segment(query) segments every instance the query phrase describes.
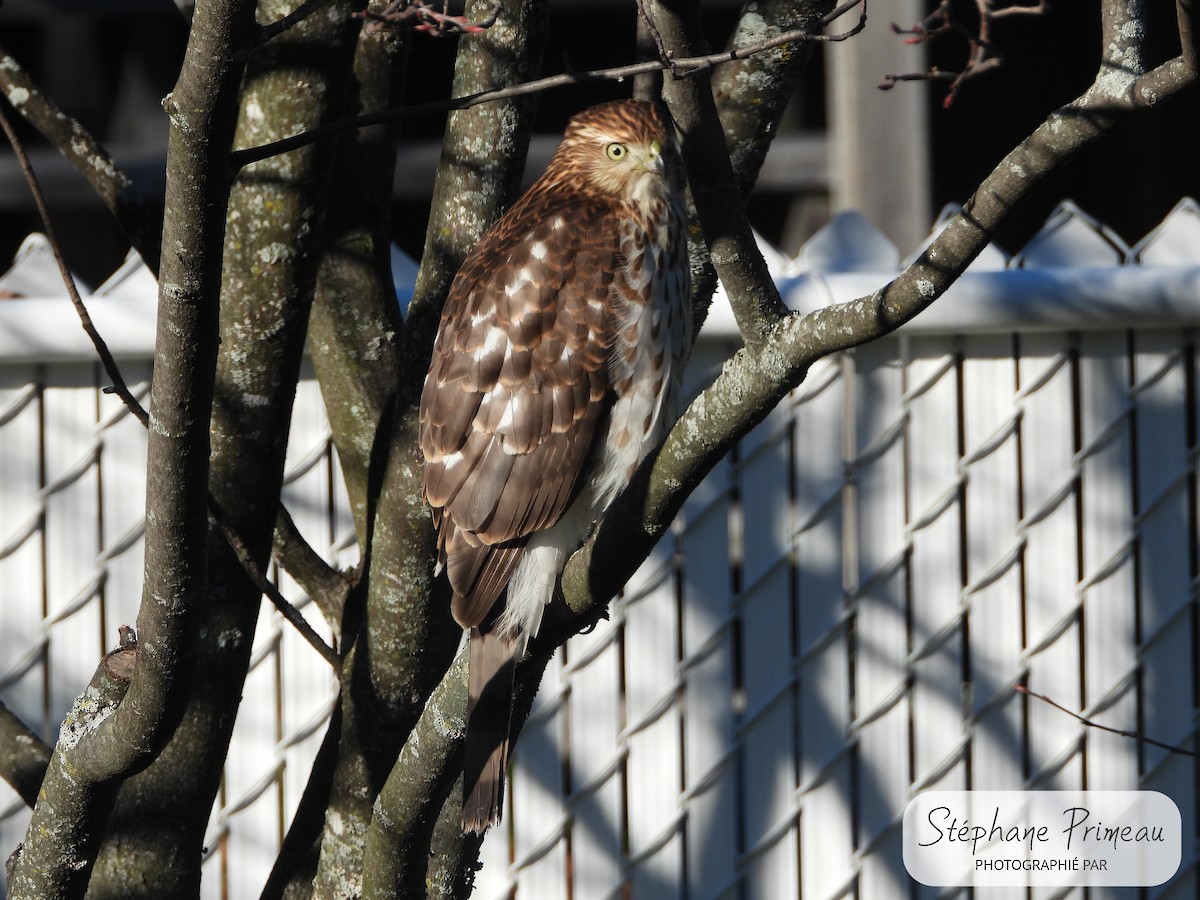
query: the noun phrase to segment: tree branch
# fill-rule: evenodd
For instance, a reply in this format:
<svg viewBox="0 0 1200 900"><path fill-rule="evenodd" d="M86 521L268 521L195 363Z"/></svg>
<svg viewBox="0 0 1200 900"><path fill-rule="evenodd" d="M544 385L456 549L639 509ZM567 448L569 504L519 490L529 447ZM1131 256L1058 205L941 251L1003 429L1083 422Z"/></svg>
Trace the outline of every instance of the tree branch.
<svg viewBox="0 0 1200 900"><path fill-rule="evenodd" d="M259 47L303 21L309 16L328 5L333 0L305 0L294 9L286 15L268 24L259 26L252 49Z"/></svg>
<svg viewBox="0 0 1200 900"><path fill-rule="evenodd" d="M139 781L142 795L172 794L175 811L160 805L147 814L132 791L122 797L120 821L105 848L103 874L110 883L133 856L159 860L138 882L139 896L185 896L199 889L202 831L218 788L244 686L264 591L279 598L263 577L246 578L246 560L259 575L266 571L279 506L285 456L316 271L317 231L332 171L330 146L315 146L244 169L232 179L223 171L221 185L230 184L227 204L221 209L221 256L214 269L219 278L219 346L210 365L213 377L207 477L203 481L235 536L236 553L214 528L201 557L209 580L204 623L195 646L202 677L195 679L184 718L166 750ZM237 119L231 142L243 145L267 140L344 115L354 38L360 29L349 0L341 0L250 54L228 107ZM256 11L265 18L291 10L291 0L260 0ZM194 24L211 21L212 6L199 8ZM229 139L217 145L227 163ZM321 643L318 648L332 662L333 653Z"/></svg>
<svg viewBox="0 0 1200 900"><path fill-rule="evenodd" d="M250 550L230 525L227 517L216 502L210 497L209 510L214 524L260 593L266 596L275 607L302 637L331 667L336 673L341 671L341 659L335 650L325 643L299 612L282 594L279 590L262 572L256 563Z"/></svg>
<svg viewBox="0 0 1200 900"><path fill-rule="evenodd" d="M469 894L483 835L463 835L461 824L462 748L466 725L468 652L460 652L429 698L377 800L368 841L362 900L397 900L425 896L466 898ZM516 743L553 651L553 647L533 653L518 667L510 737ZM437 834L446 842L447 850L430 844Z"/></svg>
<svg viewBox="0 0 1200 900"><path fill-rule="evenodd" d="M115 361L91 319L79 293L74 278L67 265L58 242L47 205L35 173L4 108L0 104L0 126L13 149L32 195L61 277L84 330L91 342L112 384L111 391L116 394L144 428L148 423L148 415L128 388ZM1 60L0 71L4 71Z"/></svg>
<svg viewBox="0 0 1200 900"><path fill-rule="evenodd" d="M337 638L346 602L355 581L351 573L337 570L315 551L299 531L286 508L281 504L278 510L273 533L272 552L275 560L300 586L317 606Z"/></svg>
<svg viewBox="0 0 1200 900"><path fill-rule="evenodd" d="M748 196L755 183L768 150L779 129L779 125L802 71L812 57L816 45L810 42L798 42L779 46L714 68L710 78L738 187L743 197ZM774 38L791 33L810 31L837 14L831 9L834 0L759 0L745 9L729 41L729 48L750 44L755 38Z"/></svg>
<svg viewBox="0 0 1200 900"><path fill-rule="evenodd" d="M429 698L421 715L408 735L398 760L375 801L375 812L366 839L365 858L373 863L365 867L362 900L378 900L382 898L423 896L430 837L438 814L462 768L462 745L465 732L467 704L467 653L459 654Z"/></svg>
<svg viewBox="0 0 1200 900"><path fill-rule="evenodd" d="M1184 66L1195 72L1199 66L1198 62L1197 43L1200 38L1200 2L1196 0L1176 0L1177 20L1181 46L1181 58Z"/></svg>
<svg viewBox="0 0 1200 900"><path fill-rule="evenodd" d="M108 209L125 235L152 273L158 275L162 221L138 197L133 183L116 165L104 148L86 128L63 112L36 85L17 61L4 49L0 47L0 91L23 117L82 174Z"/></svg>
<svg viewBox="0 0 1200 900"><path fill-rule="evenodd" d="M459 59L451 92L456 95L509 101L483 109L472 109L476 104L453 107L447 122L432 201L432 212L412 302L409 307L408 353L417 352L411 383L419 385L423 380L442 302L465 256L492 222L517 198L524 169L535 104L528 92L510 93L538 70L548 25L544 4L537 2L516 3L507 0L502 18L487 34L460 44ZM383 110L381 116L396 110Z"/></svg>
<svg viewBox="0 0 1200 900"><path fill-rule="evenodd" d="M662 94L682 135L682 149L696 211L714 269L727 290L740 331L747 345L758 345L773 325L787 313L746 217L742 195L737 185L707 72L698 70L692 77L666 78ZM654 5L655 26L662 36L667 55L701 54L705 48L697 2Z"/></svg>
<svg viewBox="0 0 1200 900"><path fill-rule="evenodd" d="M0 701L0 775L18 794L28 806L33 807L37 799L38 791L49 763L52 749Z"/></svg>
<svg viewBox="0 0 1200 900"><path fill-rule="evenodd" d="M1058 703L1046 695L1032 691L1024 685L1014 685L1014 689L1020 693L1037 699L1043 702L1075 719L1086 727L1093 728L1148 744L1176 754L1200 757L1200 753L1191 749L1166 743L1146 736L1134 730L1120 729L1104 725L1086 717Z"/></svg>
<svg viewBox="0 0 1200 900"><path fill-rule="evenodd" d="M653 60L618 67L552 76L502 88L455 96L448 100L419 104L362 115L307 131L290 138L257 147L236 151L231 156L231 164L235 169L347 130L396 121L416 116L465 109L485 103L533 94L571 85L605 81L624 81L638 75L670 69L681 73L716 66L795 42L834 42L847 40L865 27L865 11L860 14L859 22L846 31L838 34L825 34L819 30L850 10L863 4L864 0L848 0L810 27L782 34L752 44L713 54L668 61Z"/></svg>
<svg viewBox="0 0 1200 900"><path fill-rule="evenodd" d="M170 118L164 246L171 248L162 266L148 449L147 523L144 585L137 630L141 640L129 690L119 705L94 715L76 741L58 743L9 888L13 900L48 900L83 895L107 816L123 779L147 766L163 747L185 709L198 630L195 623L204 594L207 521L208 424L216 348L219 263L223 235L233 103L241 72L231 62L253 26L253 4L246 0L213 0L207 16L194 21L178 84L166 104Z"/></svg>

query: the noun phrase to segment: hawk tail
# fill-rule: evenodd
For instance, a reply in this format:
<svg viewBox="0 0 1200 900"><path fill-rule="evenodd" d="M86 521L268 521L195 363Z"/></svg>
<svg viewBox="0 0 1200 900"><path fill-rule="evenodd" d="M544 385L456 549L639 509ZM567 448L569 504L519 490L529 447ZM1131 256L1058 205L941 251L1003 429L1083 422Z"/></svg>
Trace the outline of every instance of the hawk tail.
<svg viewBox="0 0 1200 900"><path fill-rule="evenodd" d="M492 628L485 632L473 626L469 640L468 713L465 739L464 791L463 798L462 823L464 832L481 834L501 818L508 753L516 645L512 636L500 634L498 629Z"/></svg>

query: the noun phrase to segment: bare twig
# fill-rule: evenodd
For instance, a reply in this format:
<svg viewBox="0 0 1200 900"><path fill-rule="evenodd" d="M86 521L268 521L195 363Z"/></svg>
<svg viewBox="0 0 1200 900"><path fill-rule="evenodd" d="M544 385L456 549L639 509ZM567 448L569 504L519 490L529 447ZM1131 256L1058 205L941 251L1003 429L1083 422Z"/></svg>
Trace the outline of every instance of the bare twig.
<svg viewBox="0 0 1200 900"><path fill-rule="evenodd" d="M51 756L51 748L0 701L0 776L9 783L27 805L32 807L36 801L39 788Z"/></svg>
<svg viewBox="0 0 1200 900"><path fill-rule="evenodd" d="M273 583L258 568L249 549L229 524L227 518L214 498L209 494L209 513L212 521L224 537L255 586L265 594L284 617L336 672L341 671L341 658L316 632L299 611L287 600Z"/></svg>
<svg viewBox="0 0 1200 900"><path fill-rule="evenodd" d="M389 30L410 30L438 36L453 36L482 33L494 24L501 6L501 2L494 2L490 13L479 21L473 22L466 16L455 16L436 8L430 0L394 0L382 11L378 13L367 10L359 14L368 21L367 30L374 32Z"/></svg>
<svg viewBox="0 0 1200 900"><path fill-rule="evenodd" d="M613 68L561 74L510 86L437 101L384 110L331 123L276 142L232 152L229 160L234 170L348 130L396 121L417 116L468 108L484 103L552 90L561 87L599 81L623 81L638 75L670 69L680 72L702 69L746 58L757 53L796 42L834 42L846 40L860 32L865 25L865 11L858 22L847 31L835 34L825 34L818 31L855 7L865 7L865 0L847 0L812 26L792 31L755 43L708 55L672 60L651 60Z"/></svg>
<svg viewBox="0 0 1200 900"><path fill-rule="evenodd" d="M79 171L112 215L131 244L156 276L159 267L161 216L139 198L132 182L116 165L105 149L83 125L65 113L41 91L17 60L0 47L0 91L26 121L30 124Z"/></svg>
<svg viewBox="0 0 1200 900"><path fill-rule="evenodd" d="M356 580L354 573L338 570L317 553L300 532L286 508L281 503L276 516L272 545L272 553L275 560L300 586L321 611L337 638L347 598Z"/></svg>
<svg viewBox="0 0 1200 900"><path fill-rule="evenodd" d="M672 54L666 47L661 34L647 10L646 5L647 0L637 0L636 4L639 20L653 41L657 51L657 57L659 61L664 62L674 73L675 65L671 58Z"/></svg>
<svg viewBox="0 0 1200 900"><path fill-rule="evenodd" d="M994 21L1002 18L1026 15L1040 15L1050 11L1050 0L1040 0L1036 5L1030 6L1017 5L999 9L995 9L994 0L977 0L982 6L986 6L990 18Z"/></svg>
<svg viewBox="0 0 1200 900"><path fill-rule="evenodd" d="M1196 0L1176 0L1176 12L1181 48L1181 56L1185 64L1194 71L1198 66L1197 43L1200 38L1200 2Z"/></svg>
<svg viewBox="0 0 1200 900"><path fill-rule="evenodd" d="M291 13L276 21L260 27L251 49L258 47L274 37L288 30L312 14L328 4L332 0L307 0L294 9Z"/></svg>
<svg viewBox="0 0 1200 900"><path fill-rule="evenodd" d="M930 42L947 35L955 35L967 43L968 58L963 68L956 72L932 68L928 71L885 75L878 88L888 91L901 81L949 81L947 93L943 101L943 107L948 108L952 105L960 88L966 81L1002 64L1003 57L991 41L991 25L995 20L1008 17L1041 15L1049 10L1049 0L1042 0L1035 6L1020 5L996 8L996 0L975 0L978 14L978 26L974 31L962 24L956 17L955 9L948 0L941 0L937 8L927 18L907 29L892 23L893 33L909 35L905 42L912 44Z"/></svg>
<svg viewBox="0 0 1200 900"><path fill-rule="evenodd" d="M896 74L888 74L883 76L883 80L878 87L882 90L891 90L897 83L911 81L958 81L961 77L961 73L941 70L936 67L932 67L928 72L915 72Z"/></svg>
<svg viewBox="0 0 1200 900"><path fill-rule="evenodd" d="M116 394L144 427L148 425L149 417L147 413L128 388L106 344L94 325L79 293L73 277L66 263L56 236L45 199L22 143L19 139L2 104L0 104L0 125L13 149L31 192L65 286L80 319L82 327L91 341L112 384L111 391Z"/></svg>
<svg viewBox="0 0 1200 900"><path fill-rule="evenodd" d="M1014 689L1020 693L1040 700L1070 716L1086 726L1149 744L1174 753L1195 757L1200 756L1198 752L1187 748L1169 744L1146 736L1136 731L1124 729L1119 729L1104 725L1081 715L1063 706L1046 695L1032 691L1023 685L1014 685Z"/></svg>

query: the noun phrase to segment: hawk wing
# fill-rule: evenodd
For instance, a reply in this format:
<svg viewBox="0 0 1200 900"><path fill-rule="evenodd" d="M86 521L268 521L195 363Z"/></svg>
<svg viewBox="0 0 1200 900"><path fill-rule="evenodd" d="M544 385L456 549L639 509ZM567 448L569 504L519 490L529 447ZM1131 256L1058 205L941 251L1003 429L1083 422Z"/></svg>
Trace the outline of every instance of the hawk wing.
<svg viewBox="0 0 1200 900"><path fill-rule="evenodd" d="M619 239L610 209L572 194L552 202L546 194L531 190L496 225L468 257L449 291L420 405L420 441L425 460L423 491L440 527L439 546L454 590L453 613L464 627L480 624L505 586L530 534L554 524L575 496L610 394L608 359L612 328L609 292L619 261Z"/></svg>

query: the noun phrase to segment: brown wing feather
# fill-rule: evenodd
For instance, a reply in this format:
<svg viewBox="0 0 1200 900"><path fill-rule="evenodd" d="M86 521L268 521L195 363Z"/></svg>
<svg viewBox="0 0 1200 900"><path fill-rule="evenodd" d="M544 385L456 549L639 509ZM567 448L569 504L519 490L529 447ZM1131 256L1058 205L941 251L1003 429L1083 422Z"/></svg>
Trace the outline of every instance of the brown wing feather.
<svg viewBox="0 0 1200 900"><path fill-rule="evenodd" d="M521 539L500 545L482 544L469 533L452 526L442 531L446 538L444 552L448 575L453 591L451 610L454 617L463 627L474 627L483 623L496 600L503 591L524 549L526 541Z"/></svg>
<svg viewBox="0 0 1200 900"><path fill-rule="evenodd" d="M439 511L444 559L451 559L456 618L466 626L482 621L509 577L528 535L555 523L574 497L610 392L606 349L611 343L611 326L606 298L619 262L619 239L611 209L604 202L577 197L560 186L553 192L533 190L524 196L470 254L450 290L420 404L420 442L426 461L423 484L426 500Z"/></svg>
<svg viewBox="0 0 1200 900"><path fill-rule="evenodd" d="M514 670L514 641L512 637L473 628L469 644L468 707L467 731L470 736L464 746L464 797L462 820L464 830L480 834L500 819L503 803L505 769L507 764Z"/></svg>

